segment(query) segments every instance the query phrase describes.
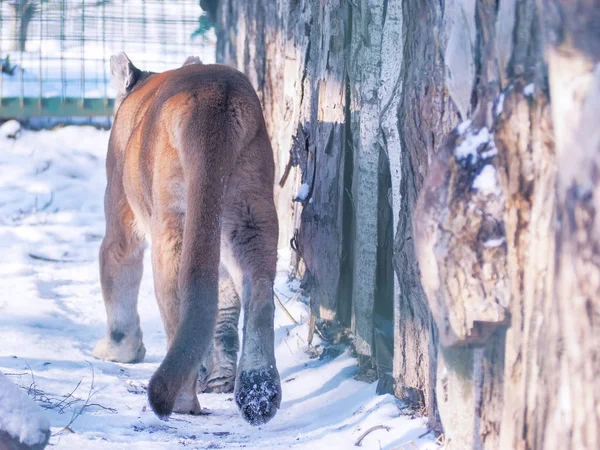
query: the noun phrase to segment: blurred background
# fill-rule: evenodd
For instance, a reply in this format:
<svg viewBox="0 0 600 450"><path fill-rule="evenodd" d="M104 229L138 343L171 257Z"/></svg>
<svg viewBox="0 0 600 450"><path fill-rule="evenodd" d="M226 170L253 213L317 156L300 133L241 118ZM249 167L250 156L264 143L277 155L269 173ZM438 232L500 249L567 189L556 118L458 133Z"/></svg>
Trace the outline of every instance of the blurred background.
<svg viewBox="0 0 600 450"><path fill-rule="evenodd" d="M161 71L180 66L189 54L199 56L203 62L214 62L215 46L214 32L197 0L9 0L0 0L0 56L2 64L2 76L0 80L0 118L67 117L106 118L112 114L112 103L115 93L110 81L110 56L121 51L128 53L135 65L143 70Z"/></svg>

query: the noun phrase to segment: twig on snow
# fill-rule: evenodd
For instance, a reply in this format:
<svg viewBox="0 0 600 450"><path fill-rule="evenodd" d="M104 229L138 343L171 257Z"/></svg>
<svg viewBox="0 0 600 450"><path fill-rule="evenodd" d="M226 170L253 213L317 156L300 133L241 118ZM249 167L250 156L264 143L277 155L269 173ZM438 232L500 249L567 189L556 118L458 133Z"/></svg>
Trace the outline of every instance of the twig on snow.
<svg viewBox="0 0 600 450"><path fill-rule="evenodd" d="M26 366L28 369L31 375L32 381L28 389L27 393L31 396L31 392L33 392L33 400L36 401L36 394L37 392L35 378L32 370L28 363Z"/></svg>
<svg viewBox="0 0 600 450"><path fill-rule="evenodd" d="M290 351L290 352L293 356L293 352L291 348L287 342L287 339L284 338L284 342Z"/></svg>
<svg viewBox="0 0 600 450"><path fill-rule="evenodd" d="M443 435L443 433L439 435L435 441L436 444L441 445L440 449L441 448L446 448L446 446L450 441L450 439L447 440L444 433Z"/></svg>
<svg viewBox="0 0 600 450"><path fill-rule="evenodd" d="M33 259L47 262L62 263L78 263L85 262L81 260L61 259L57 259L45 256L32 253L28 253L28 256Z"/></svg>
<svg viewBox="0 0 600 450"><path fill-rule="evenodd" d="M422 434L418 436L418 439L420 439L424 437L428 434L432 432L433 430L434 429L430 429L428 430Z"/></svg>
<svg viewBox="0 0 600 450"><path fill-rule="evenodd" d="M36 195L35 199L35 203L34 212L36 213L45 211L46 209L50 207L50 206L53 202L54 198L54 196L53 192L50 192L50 197L48 201L40 208L38 209L37 203L38 199Z"/></svg>
<svg viewBox="0 0 600 450"><path fill-rule="evenodd" d="M316 327L316 317L315 315L311 313L310 316L309 320L308 341L308 342L309 347L312 343Z"/></svg>
<svg viewBox="0 0 600 450"><path fill-rule="evenodd" d="M389 432L390 430L391 429L387 426L381 425L377 425L368 429L362 434L359 437L355 443L355 446L361 446L364 439L368 434L379 429L384 429Z"/></svg>
<svg viewBox="0 0 600 450"><path fill-rule="evenodd" d="M61 407L69 398L73 397L73 394L77 391L81 384L82 380L79 380L79 381L73 390L64 397L61 401L54 405L53 404L53 408L57 408L61 410L62 411L64 411L65 407L66 407L72 403L70 402L65 405Z"/></svg>
<svg viewBox="0 0 600 450"><path fill-rule="evenodd" d="M90 387L87 398L82 406L79 410L75 410L68 424L62 429L52 435L53 436L59 436L65 432L73 432L71 426L76 420L80 416L81 416L85 408L91 406L89 402L91 398L95 392L93 391L94 385L94 379L95 377L93 365L88 361L86 361L90 366L92 373L92 377ZM109 407L104 409L110 409Z"/></svg>
<svg viewBox="0 0 600 450"><path fill-rule="evenodd" d="M300 324L298 322L291 314L283 304L276 293L274 293L274 296L280 306L285 313L295 325L296 325Z"/></svg>
<svg viewBox="0 0 600 450"><path fill-rule="evenodd" d="M318 325L315 324L315 330L317 333L321 338L323 340L327 342L330 340L326 339L320 330L318 326Z"/></svg>

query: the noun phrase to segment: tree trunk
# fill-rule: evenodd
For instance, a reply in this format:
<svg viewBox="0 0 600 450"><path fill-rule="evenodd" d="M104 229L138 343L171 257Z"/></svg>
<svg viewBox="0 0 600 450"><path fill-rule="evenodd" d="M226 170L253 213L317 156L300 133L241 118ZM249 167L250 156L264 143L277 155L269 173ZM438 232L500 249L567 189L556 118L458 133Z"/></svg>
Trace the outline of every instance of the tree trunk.
<svg viewBox="0 0 600 450"><path fill-rule="evenodd" d="M374 337L387 336L376 325L377 310L389 314L386 304L389 293L393 293L395 316L394 372L397 394L429 409L434 426L436 421L434 394L436 341L430 314L418 279L412 247L410 217L428 156L435 147L434 140L403 155L401 138L400 103L413 101L401 96L404 82L419 83L425 91L430 80L419 79L419 71L435 68L438 80L443 80L443 72L433 45L435 39L432 30L414 26L406 17L419 11L419 1L412 2L408 11L402 0L372 0L355 3L332 0L324 2L301 0L270 2L255 0L241 4L230 1L221 1L217 15L218 61L236 66L247 74L261 97L282 183L276 195L281 227L281 246L292 243L305 267L302 284L309 296L313 315L352 327L355 346L365 369L371 368L377 348L388 355L387 345ZM426 54L409 67L404 67L405 53L401 37L407 30L411 33L410 50ZM435 111L448 110L448 97L441 86L430 94L440 106ZM392 252L386 247L387 231L392 228L394 236L394 277L388 276ZM411 181L412 164L419 167L421 178ZM419 121L422 115L415 103L413 113ZM450 118L438 121L450 130ZM404 142L408 146L419 139L415 136ZM427 8L434 10L437 3L432 0ZM428 42L417 42L425 32Z"/></svg>
<svg viewBox="0 0 600 450"><path fill-rule="evenodd" d="M549 275L557 284L545 303L543 329L539 346L544 358L539 358L543 376L537 404L546 406L546 415L537 414L535 418L539 437L538 442L548 449L568 448L587 449L597 448L600 441L600 308L600 221L595 220L600 198L600 133L598 127L598 118L600 114L600 34L597 29L600 18L600 3L596 1L569 2L556 0L539 1L544 9L546 46L549 69L550 93L553 103L552 113L556 139L557 178L556 243L555 272ZM548 360L548 350L558 358Z"/></svg>

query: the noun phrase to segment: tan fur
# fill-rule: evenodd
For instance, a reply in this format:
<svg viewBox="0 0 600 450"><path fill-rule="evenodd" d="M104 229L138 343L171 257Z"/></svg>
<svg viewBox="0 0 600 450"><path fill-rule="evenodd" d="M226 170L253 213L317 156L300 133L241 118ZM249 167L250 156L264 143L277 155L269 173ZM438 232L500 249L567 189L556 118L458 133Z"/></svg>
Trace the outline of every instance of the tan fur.
<svg viewBox="0 0 600 450"><path fill-rule="evenodd" d="M108 333L93 353L103 359L131 362L142 360L144 355L137 305L145 234L151 238L155 291L167 335L168 353L149 383L149 401L156 414L165 418L173 411L199 414L200 408L195 392L199 365L212 346L219 301L219 272L226 273L235 291L230 297L240 296L245 309L244 340L235 384L236 400L245 419L254 424L264 423L275 415L281 400L279 376L275 365L273 335L273 281L275 273L278 226L273 199L274 161L259 101L246 76L235 70L221 65L203 65L197 58L189 57L181 68L158 74L139 71L123 53L111 59L111 68L123 87L111 134L107 159L108 182L105 200L107 228L100 255L101 278L108 319ZM219 313L219 323L226 322L229 329L239 315L239 306L236 314Z"/></svg>

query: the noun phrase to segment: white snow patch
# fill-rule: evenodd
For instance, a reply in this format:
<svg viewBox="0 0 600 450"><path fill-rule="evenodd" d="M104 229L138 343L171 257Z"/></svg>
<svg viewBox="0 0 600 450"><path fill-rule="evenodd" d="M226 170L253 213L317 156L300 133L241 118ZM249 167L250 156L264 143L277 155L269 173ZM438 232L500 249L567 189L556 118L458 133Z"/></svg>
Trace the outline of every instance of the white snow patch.
<svg viewBox="0 0 600 450"><path fill-rule="evenodd" d="M6 431L8 434L20 442L30 446L41 444L47 441L50 425L48 418L45 416L41 408L29 398L25 392L10 381L5 375L0 372L0 430Z"/></svg>
<svg viewBox="0 0 600 450"><path fill-rule="evenodd" d="M299 187L296 197L297 200L301 201L305 201L310 191L310 187L308 184L304 183Z"/></svg>
<svg viewBox="0 0 600 450"><path fill-rule="evenodd" d="M15 138L21 130L21 125L18 121L14 120L9 120L0 126L0 137L5 138Z"/></svg>
<svg viewBox="0 0 600 450"><path fill-rule="evenodd" d="M559 399L560 409L564 412L570 414L572 409L572 405L571 390L568 382L563 382L559 389Z"/></svg>
<svg viewBox="0 0 600 450"><path fill-rule="evenodd" d="M490 239L488 240L483 243L484 248L492 248L501 246L506 240L505 237L500 237L502 238Z"/></svg>
<svg viewBox="0 0 600 450"><path fill-rule="evenodd" d="M480 173L476 177L473 182L473 188L485 195L490 194L494 194L498 193L498 183L497 179L496 170L492 165L488 164L489 165L484 166Z"/></svg>
<svg viewBox="0 0 600 450"><path fill-rule="evenodd" d="M531 84L526 85L523 90L523 94L528 97L534 95L535 85L534 83L529 83Z"/></svg>
<svg viewBox="0 0 600 450"><path fill-rule="evenodd" d="M471 120L469 119L464 121L457 126L457 131L459 135L463 135L467 130L471 124Z"/></svg>
<svg viewBox="0 0 600 450"><path fill-rule="evenodd" d="M483 127L475 134L469 133L461 143L455 148L455 157L460 160L467 159L470 155L472 158L472 162L477 161L478 157L477 149L482 145L488 143L490 140L491 136L487 127Z"/></svg>
<svg viewBox="0 0 600 450"><path fill-rule="evenodd" d="M147 351L145 362L138 364L122 364L95 360L90 353L106 329L106 317L98 275L98 250L104 234L103 196L106 184L105 159L109 132L87 127L65 127L52 131L23 131L19 139L2 147L0 158L0 290L11 295L0 295L0 339L3 355L0 359L0 372L24 374L9 376L10 380L22 386L31 384L30 367L35 376L36 387L54 398L61 398L83 380L80 389L73 394L84 401L91 387L90 361L94 368L94 394L91 403L113 408L116 412L93 406L86 408L71 426L74 432L51 438L52 448L93 450L120 449L137 450L207 448L213 447L258 450L269 448L315 449L324 448L331 450L352 448L359 435L371 426L385 424L391 431L370 433L363 442L363 448L393 448L400 442L413 441L419 450L437 449L431 434L419 439L427 430L425 417L412 419L399 413L398 400L389 395L377 396L376 383L368 384L353 379L358 370L357 360L346 350L336 357L312 360L306 352L309 312L306 303L293 298L299 283L287 285L290 251L287 245L280 253L275 291L289 312L300 324L294 325L276 302L275 316L275 355L282 382L282 406L273 420L259 428L248 425L240 415L231 394L203 394L198 397L202 406L213 414L207 416L173 416L167 424L155 417L147 402L146 389L148 381L165 355L166 339L153 288L150 250L145 253L145 268L139 294L139 312ZM84 403L78 402L62 414L52 410L47 411L52 433L61 430ZM41 256L63 262L44 261L34 257ZM315 336L314 347L323 344Z"/></svg>
<svg viewBox="0 0 600 450"><path fill-rule="evenodd" d="M499 97L498 97L495 109L496 116L500 116L502 114L503 110L503 106L505 98L505 94L504 93L500 93Z"/></svg>

